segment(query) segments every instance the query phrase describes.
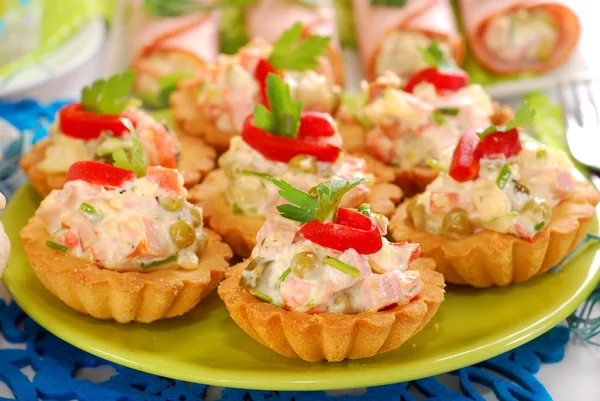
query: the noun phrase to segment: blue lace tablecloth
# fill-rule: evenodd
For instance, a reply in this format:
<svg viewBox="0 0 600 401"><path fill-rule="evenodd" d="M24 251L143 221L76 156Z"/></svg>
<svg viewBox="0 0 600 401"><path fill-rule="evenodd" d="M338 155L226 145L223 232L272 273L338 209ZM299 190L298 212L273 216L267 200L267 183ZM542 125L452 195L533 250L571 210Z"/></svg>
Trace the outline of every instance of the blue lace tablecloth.
<svg viewBox="0 0 600 401"><path fill-rule="evenodd" d="M516 349L476 365L464 368L441 376L367 389L359 395L335 395L324 392L292 392L250 391L234 389L220 389L163 378L130 369L88 354L62 341L36 324L14 302L8 303L0 299L0 344L5 344L0 350L0 386L5 385L13 394L14 398L3 398L0 391L0 401L14 399L26 401L43 400L117 401L151 400L185 401L211 399L257 401L318 401L322 400L351 401L366 400L425 401L475 401L484 400L482 392L493 392L500 401L543 401L552 399L546 389L535 377L542 363L556 363L563 359L565 347L571 334L567 327L556 327L538 338ZM0 118L4 118L20 130L30 132L29 143L44 136L55 112L65 102L56 102L44 107L31 99L16 103L0 103ZM0 188L9 193L17 187L23 178L16 169L10 176L4 177L0 173ZM101 383L88 380L82 373L87 368L109 367L111 373ZM28 143L21 143L21 149L27 148ZM3 292L0 284L0 298Z"/></svg>

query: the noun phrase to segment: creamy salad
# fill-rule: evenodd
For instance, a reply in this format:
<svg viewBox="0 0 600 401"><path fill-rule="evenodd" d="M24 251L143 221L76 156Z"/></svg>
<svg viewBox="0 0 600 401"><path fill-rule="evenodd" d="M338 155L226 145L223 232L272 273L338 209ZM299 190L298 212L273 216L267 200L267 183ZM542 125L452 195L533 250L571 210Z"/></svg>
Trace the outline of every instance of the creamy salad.
<svg viewBox="0 0 600 401"><path fill-rule="evenodd" d="M525 143L517 155L507 158L497 155L492 158L484 158L480 160L479 176L474 180L458 182L446 173L442 173L427 188L425 192L412 199L407 206L407 211L415 226L430 233L458 239L486 230L509 234L529 240L546 227L552 218L552 209L570 194L574 189L575 179L572 173L573 165L563 152L552 150L544 145L533 143ZM452 151L445 151L440 162L441 168L447 171L451 163Z"/></svg>
<svg viewBox="0 0 600 401"><path fill-rule="evenodd" d="M432 84L423 82L416 85L412 94L401 90L399 79L391 73L379 78L371 84L363 83L363 94L366 103L362 109L355 113L366 130L366 145L369 152L379 159L389 164L403 168L412 168L426 165L428 160L438 158L444 150L455 146L464 130L470 128L483 129L490 125L490 119L494 111L492 100L480 85L470 85L455 92L440 94Z"/></svg>
<svg viewBox="0 0 600 401"><path fill-rule="evenodd" d="M208 242L203 230L202 210L186 201L187 192L183 185L183 179L177 171L158 167L149 167L145 177L127 181L117 188L91 184L82 180L68 181L63 189L53 191L42 203L35 215L43 222L51 238L47 246L88 261L102 268L118 271L149 271L157 269L197 269L199 260L198 256Z"/></svg>
<svg viewBox="0 0 600 401"><path fill-rule="evenodd" d="M483 39L487 48L499 58L506 61L542 61L549 58L557 44L559 34L557 25L554 19L547 11L535 9L531 10L521 9L510 13L496 16L489 21L484 31Z"/></svg>
<svg viewBox="0 0 600 401"><path fill-rule="evenodd" d="M10 254L11 246L10 241L6 233L5 233L3 225L0 222L0 277L2 276L3 272L7 265ZM0 209L4 209L6 205L6 199L3 194L0 193Z"/></svg>
<svg viewBox="0 0 600 401"><path fill-rule="evenodd" d="M207 118L222 132L237 134L241 131L245 117L252 112L254 105L260 102L260 86L254 75L259 60L268 56L272 50L271 46L260 40L256 40L247 46L239 50L238 54L231 56L220 55L215 62L207 66L203 74L203 79L197 98L197 103L204 112ZM284 81L289 85L293 99L302 102L305 110L332 112L338 105L340 92L340 88L332 83L326 76L315 71L308 70L300 72L294 71L287 71L283 73Z"/></svg>
<svg viewBox="0 0 600 401"><path fill-rule="evenodd" d="M366 167L364 160L342 153L334 163L318 161L313 156L303 155L298 155L292 158L289 163L270 160L246 143L240 136L232 138L229 150L220 157L218 164L224 171L228 180L226 195L233 211L251 216L266 216L277 211L275 207L283 202L279 195L279 189L269 181L256 175L248 174L248 172L261 173L280 178L301 189L306 191L320 183L332 179L371 178L370 174L365 173ZM365 200L370 191L366 185L359 185L350 192L344 199L346 205L357 206ZM336 132L335 136L318 139L341 147L341 137Z"/></svg>
<svg viewBox="0 0 600 401"><path fill-rule="evenodd" d="M250 263L241 275L240 284L262 300L293 311L313 313L330 312L351 314L363 312L374 312L390 306L406 304L420 293L422 286L419 272L409 270L409 263L418 257L420 250L419 244L403 243L391 243L382 237L382 248L377 252L369 255L359 254L353 247L343 252L321 246L298 235L299 224L278 215L270 215L257 237L258 245L254 248ZM388 221L385 216L372 214L371 218L378 225L381 235L386 235Z"/></svg>
<svg viewBox="0 0 600 401"><path fill-rule="evenodd" d="M417 32L393 30L388 33L385 38L377 55L375 62L375 72L377 76L382 75L387 72L393 72L401 76L407 76L430 66L424 59L421 49L426 49L432 42L432 38L425 34ZM451 52L451 48L448 42L438 40L437 42L441 51L450 59L452 58Z"/></svg>
<svg viewBox="0 0 600 401"><path fill-rule="evenodd" d="M164 88L161 84L161 78L172 76L183 76L187 75L192 76L199 67L199 62L197 58L190 54L179 52L166 51L162 52L152 52L145 57L141 58L136 65L137 78L135 88L138 93L143 94L159 93Z"/></svg>
<svg viewBox="0 0 600 401"><path fill-rule="evenodd" d="M62 133L60 127L60 119L58 118L50 127L49 134L51 142L45 152L45 157L38 165L39 169L50 174L66 173L72 164L78 161L89 160L98 161L112 164L112 154L116 149L131 150L133 146L132 135L124 127L122 135L115 135L110 131L104 131L98 138L90 139L79 139ZM158 165L170 168L176 167L179 155L178 143L173 133L164 125L157 122L149 115L137 107L129 106L121 113L135 122L137 131L143 151L146 165Z"/></svg>

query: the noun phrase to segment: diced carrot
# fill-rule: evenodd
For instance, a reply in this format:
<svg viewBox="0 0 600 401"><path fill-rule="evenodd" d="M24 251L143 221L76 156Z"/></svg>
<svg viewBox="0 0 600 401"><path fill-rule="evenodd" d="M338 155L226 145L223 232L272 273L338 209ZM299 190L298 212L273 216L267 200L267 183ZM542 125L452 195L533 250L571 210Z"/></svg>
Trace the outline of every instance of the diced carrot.
<svg viewBox="0 0 600 401"><path fill-rule="evenodd" d="M177 170L156 166L152 166L147 169L147 174L146 176L149 181L157 184L160 188L171 191L178 192L182 192L183 178Z"/></svg>

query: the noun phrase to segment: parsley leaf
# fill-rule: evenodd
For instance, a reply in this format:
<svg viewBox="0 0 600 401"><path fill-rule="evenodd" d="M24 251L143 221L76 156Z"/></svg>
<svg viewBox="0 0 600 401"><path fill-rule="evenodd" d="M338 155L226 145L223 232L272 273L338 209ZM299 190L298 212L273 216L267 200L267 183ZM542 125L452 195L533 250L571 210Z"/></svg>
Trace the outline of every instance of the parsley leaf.
<svg viewBox="0 0 600 401"><path fill-rule="evenodd" d="M508 123L506 127L506 131L519 127L525 127L531 123L535 117L536 112L526 100L517 111L513 119Z"/></svg>
<svg viewBox="0 0 600 401"><path fill-rule="evenodd" d="M427 48L423 48L419 47L418 51L419 50L425 62L431 66L437 69L446 68L452 68L456 66L454 60L447 58L440 48L437 41L432 41Z"/></svg>
<svg viewBox="0 0 600 401"><path fill-rule="evenodd" d="M448 169L442 167L438 160L432 159L428 159L426 162L427 165L432 168L442 172L448 172Z"/></svg>
<svg viewBox="0 0 600 401"><path fill-rule="evenodd" d="M90 86L86 86L82 91L81 102L83 110L99 114L119 114L126 106L128 101L126 97L130 92L135 79L135 73L132 71L128 71L121 74L114 75L106 80L101 79L96 81Z"/></svg>
<svg viewBox="0 0 600 401"><path fill-rule="evenodd" d="M407 0L370 0L371 4L371 5L375 6L376 5L380 5L392 7L396 7L400 8L405 6L407 2Z"/></svg>
<svg viewBox="0 0 600 401"><path fill-rule="evenodd" d="M300 22L296 22L293 26L285 31L274 45L273 50L268 60L276 70L283 71L287 70L296 71L302 71L316 68L319 63L317 58L323 54L330 41L330 37L313 36L313 35L303 38L303 27Z"/></svg>
<svg viewBox="0 0 600 401"><path fill-rule="evenodd" d="M144 161L142 147L138 137L137 133L130 120L126 118L121 118L120 120L131 133L133 145L131 151L127 152L131 154L129 158L124 149L120 148L115 150L112 155L114 161L113 165L116 167L134 172L138 178L143 177L146 171L146 167Z"/></svg>
<svg viewBox="0 0 600 401"><path fill-rule="evenodd" d="M318 196L318 208L316 211L316 218L321 221L335 221L337 210L343 196L356 186L368 182L368 180L361 178L354 178L350 180L338 180L336 179L324 182L310 189L309 193L314 196Z"/></svg>
<svg viewBox="0 0 600 401"><path fill-rule="evenodd" d="M168 100L170 95L176 88L177 83L182 79L190 77L192 75L188 72L177 72L171 74L160 77L156 80L159 86L159 94L158 94L161 104L165 104L168 105Z"/></svg>
<svg viewBox="0 0 600 401"><path fill-rule="evenodd" d="M275 135L296 138L298 133L302 105L299 101L294 102L291 97L289 86L285 84L280 76L273 74L269 74L266 79L267 87L267 95L271 108L271 112L263 105L256 105L253 112L253 122L257 127L267 131Z"/></svg>
<svg viewBox="0 0 600 401"><path fill-rule="evenodd" d="M494 125L490 125L490 126L483 131L484 132L477 133L477 134L481 140L482 140L489 135L493 133L498 132L499 128Z"/></svg>

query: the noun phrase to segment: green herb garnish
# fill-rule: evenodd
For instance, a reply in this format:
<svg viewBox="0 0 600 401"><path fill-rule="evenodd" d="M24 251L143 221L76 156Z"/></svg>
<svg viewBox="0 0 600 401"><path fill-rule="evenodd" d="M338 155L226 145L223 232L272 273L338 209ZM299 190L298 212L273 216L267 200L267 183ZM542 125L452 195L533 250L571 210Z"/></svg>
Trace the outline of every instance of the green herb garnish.
<svg viewBox="0 0 600 401"><path fill-rule="evenodd" d="M407 2L407 0L370 0L371 5L375 6L378 5L401 8L405 6Z"/></svg>
<svg viewBox="0 0 600 401"><path fill-rule="evenodd" d="M131 91L135 78L135 73L132 71L127 71L121 74L114 75L106 80L101 79L96 81L90 86L84 87L81 97L81 103L83 110L99 114L106 114L117 115L125 108L128 102L126 97Z"/></svg>
<svg viewBox="0 0 600 401"><path fill-rule="evenodd" d="M180 81L191 76L192 74L188 72L178 72L160 77L156 80L159 86L158 98L161 105L168 105L169 95L175 90L178 83Z"/></svg>
<svg viewBox="0 0 600 401"><path fill-rule="evenodd" d="M253 291L252 294L263 301L270 303L273 303L273 299L269 296L261 292L257 291Z"/></svg>
<svg viewBox="0 0 600 401"><path fill-rule="evenodd" d="M113 165L116 167L134 172L138 178L143 177L146 171L146 167L144 161L142 147L138 137L137 133L130 120L126 118L120 118L120 120L131 133L133 144L131 150L126 153L124 149L120 148L115 150L112 155L114 161ZM131 153L129 158L127 153Z"/></svg>
<svg viewBox="0 0 600 401"><path fill-rule="evenodd" d="M279 283L283 282L287 276L291 273L291 269L289 266L278 279Z"/></svg>
<svg viewBox="0 0 600 401"><path fill-rule="evenodd" d="M444 172L448 172L448 170L441 166L441 165L438 160L432 159L428 159L426 162L428 166L439 171Z"/></svg>
<svg viewBox="0 0 600 401"><path fill-rule="evenodd" d="M141 269L143 270L147 270L154 267L174 262L176 262L178 258L177 254L168 257L164 259L155 261L145 264L146 263L141 263Z"/></svg>
<svg viewBox="0 0 600 401"><path fill-rule="evenodd" d="M437 69L451 69L456 68L456 64L452 58L447 58L445 54L441 50L437 41L432 41L427 48L418 48L422 56L424 61L431 66Z"/></svg>
<svg viewBox="0 0 600 401"><path fill-rule="evenodd" d="M442 108L438 108L436 111L441 114L444 115L456 116L461 111L457 108L453 108L441 107Z"/></svg>
<svg viewBox="0 0 600 401"><path fill-rule="evenodd" d="M512 129L519 127L526 127L532 122L535 117L535 110L530 106L529 102L525 101L517 111L514 118L506 125L505 129L501 129L498 127L491 125L482 132L477 134L481 140L485 139L488 135L497 132L506 132Z"/></svg>
<svg viewBox="0 0 600 401"><path fill-rule="evenodd" d="M243 211L236 203L232 203L234 204L231 204L231 208L232 212L236 214L240 214L244 212Z"/></svg>
<svg viewBox="0 0 600 401"><path fill-rule="evenodd" d="M342 104L346 109L352 116L356 122L357 122L366 130L372 129L372 123L362 114L361 110L365 103L365 95L362 93L359 94L355 93L343 93L341 96L341 100Z"/></svg>
<svg viewBox="0 0 600 401"><path fill-rule="evenodd" d="M47 246L54 249L64 253L65 253L70 249L66 246L52 241L46 241L46 246Z"/></svg>
<svg viewBox="0 0 600 401"><path fill-rule="evenodd" d="M321 183L309 190L309 194L318 198L318 207L315 214L316 219L324 222L327 221L335 221L337 213L342 197L352 189L361 184L369 182L368 180L361 178L355 178L348 180L332 180Z"/></svg>
<svg viewBox="0 0 600 401"><path fill-rule="evenodd" d="M545 225L546 223L547 222L543 221L539 223L534 226L534 229L537 231L541 230Z"/></svg>
<svg viewBox="0 0 600 401"><path fill-rule="evenodd" d="M92 206L84 202L80 205L79 210L85 213L90 214L96 214L95 208Z"/></svg>
<svg viewBox="0 0 600 401"><path fill-rule="evenodd" d="M296 22L293 26L283 32L281 36L274 45L269 61L276 70L283 71L289 70L294 71L302 71L316 68L319 64L318 57L324 54L326 48L330 41L330 37L324 37L311 35L303 38L303 27L300 22Z"/></svg>
<svg viewBox="0 0 600 401"><path fill-rule="evenodd" d="M343 262L336 258L328 256L326 256L323 260L324 263L329 265L334 268L354 278L358 277L360 273L359 270Z"/></svg>
<svg viewBox="0 0 600 401"><path fill-rule="evenodd" d="M362 203L357 210L360 213L368 217L371 217L371 208L369 204L368 204Z"/></svg>
<svg viewBox="0 0 600 401"><path fill-rule="evenodd" d="M507 183L511 175L511 170L508 164L506 162L500 171L496 181L497 185L500 189L503 189Z"/></svg>
<svg viewBox="0 0 600 401"><path fill-rule="evenodd" d="M289 86L283 82L282 78L273 74L269 74L266 79L267 87L267 95L271 109L270 111L263 105L256 105L253 112L253 123L259 128L278 136L282 136L294 138L297 137L302 106L300 102L294 102L291 97Z"/></svg>
<svg viewBox="0 0 600 401"><path fill-rule="evenodd" d="M499 128L493 125L491 125L483 131L476 134L479 136L480 140L482 140L489 135L496 132L499 132Z"/></svg>

